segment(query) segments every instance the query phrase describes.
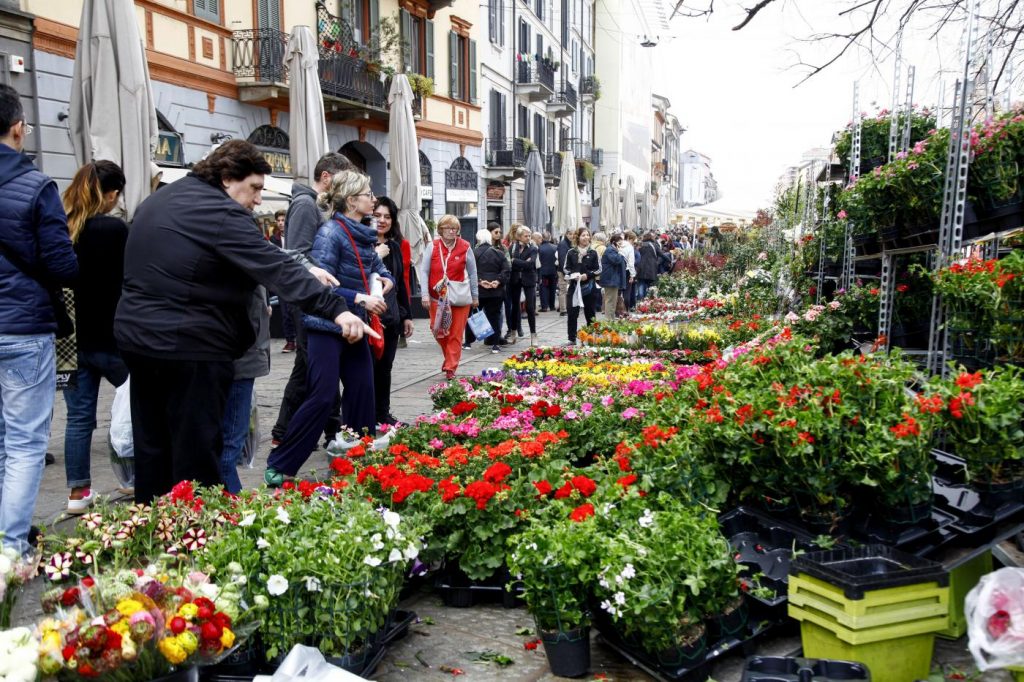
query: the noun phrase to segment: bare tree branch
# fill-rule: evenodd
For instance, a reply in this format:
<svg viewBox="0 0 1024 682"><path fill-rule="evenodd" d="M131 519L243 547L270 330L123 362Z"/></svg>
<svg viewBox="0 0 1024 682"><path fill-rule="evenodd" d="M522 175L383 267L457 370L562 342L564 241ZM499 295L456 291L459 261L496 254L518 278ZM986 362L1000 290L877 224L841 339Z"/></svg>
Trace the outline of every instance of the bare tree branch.
<svg viewBox="0 0 1024 682"><path fill-rule="evenodd" d="M742 29L764 8L776 0L760 0L753 8L749 9L744 8L747 14L746 18L738 25L734 26L732 30L737 31Z"/></svg>

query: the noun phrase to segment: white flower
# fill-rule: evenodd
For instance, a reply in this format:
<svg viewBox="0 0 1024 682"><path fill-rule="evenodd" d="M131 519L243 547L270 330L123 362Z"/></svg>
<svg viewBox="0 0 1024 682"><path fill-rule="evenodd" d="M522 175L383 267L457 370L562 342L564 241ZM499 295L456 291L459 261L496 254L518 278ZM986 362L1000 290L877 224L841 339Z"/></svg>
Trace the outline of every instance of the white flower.
<svg viewBox="0 0 1024 682"><path fill-rule="evenodd" d="M605 600L600 603L600 608L601 608L613 616L618 617L622 617L622 610L616 607L610 602L607 600Z"/></svg>
<svg viewBox="0 0 1024 682"><path fill-rule="evenodd" d="M278 596L284 593L288 588L288 580L279 574L274 574L269 577L267 581L267 590L270 595L274 596Z"/></svg>
<svg viewBox="0 0 1024 682"><path fill-rule="evenodd" d="M290 517L286 510L282 507L278 507L276 512L276 516L279 521L284 524L290 524Z"/></svg>
<svg viewBox="0 0 1024 682"><path fill-rule="evenodd" d="M650 509L645 509L643 514L638 521L638 524L643 528L648 528L654 524L654 517Z"/></svg>
<svg viewBox="0 0 1024 682"><path fill-rule="evenodd" d="M319 579L315 577L311 576L305 576L305 586L307 591L312 592L317 592L321 591L321 583Z"/></svg>
<svg viewBox="0 0 1024 682"><path fill-rule="evenodd" d="M388 561L390 563L401 561L404 559L403 553L397 548L392 548L389 554Z"/></svg>
<svg viewBox="0 0 1024 682"><path fill-rule="evenodd" d="M381 559L368 555L364 558L363 563L369 566L374 567L378 566L382 563Z"/></svg>
<svg viewBox="0 0 1024 682"><path fill-rule="evenodd" d="M632 579L636 574L635 567L631 563L627 563L620 575L625 579Z"/></svg>
<svg viewBox="0 0 1024 682"><path fill-rule="evenodd" d="M405 551L405 559L410 560L416 559L418 557L419 549L415 544L410 543L407 547Z"/></svg>
<svg viewBox="0 0 1024 682"><path fill-rule="evenodd" d="M13 566L13 563L10 558L0 553L0 576L10 573Z"/></svg>
<svg viewBox="0 0 1024 682"><path fill-rule="evenodd" d="M599 585L604 589L610 589L610 583L602 576L599 580Z"/></svg>
<svg viewBox="0 0 1024 682"><path fill-rule="evenodd" d="M258 539L256 544L259 549L265 549L270 547L271 545L267 540L262 537Z"/></svg>
<svg viewBox="0 0 1024 682"><path fill-rule="evenodd" d="M401 519L400 514L389 510L383 510L383 519L386 525L393 528L397 528L399 524Z"/></svg>
<svg viewBox="0 0 1024 682"><path fill-rule="evenodd" d="M247 527L252 525L256 517L256 513L248 513L238 524L239 527Z"/></svg>
<svg viewBox="0 0 1024 682"><path fill-rule="evenodd" d="M617 605L621 606L625 605L626 601L625 594L621 591L614 593L613 597Z"/></svg>
<svg viewBox="0 0 1024 682"><path fill-rule="evenodd" d="M380 550L384 548L384 544L380 533L375 533L370 539L371 545L373 550L376 551Z"/></svg>

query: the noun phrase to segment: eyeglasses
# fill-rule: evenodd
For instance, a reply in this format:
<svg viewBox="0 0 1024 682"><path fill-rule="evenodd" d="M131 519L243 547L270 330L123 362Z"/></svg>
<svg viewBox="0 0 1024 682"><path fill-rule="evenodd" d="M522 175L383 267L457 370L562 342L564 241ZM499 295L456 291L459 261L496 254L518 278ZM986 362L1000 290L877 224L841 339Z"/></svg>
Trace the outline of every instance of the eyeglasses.
<svg viewBox="0 0 1024 682"><path fill-rule="evenodd" d="M353 195L356 196L366 196L371 198L375 198L374 192L370 191L371 192L360 193Z"/></svg>
<svg viewBox="0 0 1024 682"><path fill-rule="evenodd" d="M25 136L29 136L33 134L34 127L29 124L23 120L23 128Z"/></svg>

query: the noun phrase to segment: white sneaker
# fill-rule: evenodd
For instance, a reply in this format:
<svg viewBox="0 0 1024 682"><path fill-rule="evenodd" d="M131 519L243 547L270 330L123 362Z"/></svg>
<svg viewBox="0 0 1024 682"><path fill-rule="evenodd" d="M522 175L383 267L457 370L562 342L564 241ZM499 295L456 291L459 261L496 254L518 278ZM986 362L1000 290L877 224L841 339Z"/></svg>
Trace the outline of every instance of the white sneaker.
<svg viewBox="0 0 1024 682"><path fill-rule="evenodd" d="M88 494L79 499L74 499L68 498L67 505L67 513L76 515L83 514L92 506L95 500L95 494L90 487Z"/></svg>

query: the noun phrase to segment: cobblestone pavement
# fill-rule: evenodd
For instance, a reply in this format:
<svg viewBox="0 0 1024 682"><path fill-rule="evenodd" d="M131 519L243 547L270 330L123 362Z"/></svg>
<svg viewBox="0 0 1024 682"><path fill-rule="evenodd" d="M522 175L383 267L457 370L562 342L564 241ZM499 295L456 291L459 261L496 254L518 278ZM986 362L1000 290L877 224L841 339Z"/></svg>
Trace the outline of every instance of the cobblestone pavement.
<svg viewBox="0 0 1024 682"><path fill-rule="evenodd" d="M549 673L543 650L525 651L523 645L528 637L514 635L517 629L534 625L525 609L504 609L498 604L461 609L445 608L437 595L426 589L407 600L402 606L414 610L423 621L414 625L407 637L393 645L377 671L376 679L394 682L407 679L440 680L453 678L442 666L464 670L464 680L537 680L556 679ZM442 379L440 350L427 331L427 320L416 320L416 332L406 348L398 351L393 377L392 412L404 421L432 411L427 389ZM243 486L255 486L261 484L271 431L294 356L280 353L283 341L275 339L272 349L272 374L257 380L256 387L262 441L253 469L239 469ZM46 469L35 512L35 523L44 526L63 526L69 522L63 515L67 493L63 463L63 439L66 411L62 397L58 396L55 407L49 450L58 461ZM107 433L113 388L106 384L102 385L93 446L93 489L114 499L123 498L107 460ZM652 680L594 637L591 671L613 680ZM471 375L500 364L505 355L528 346L528 336L501 354L493 355L479 344L464 352L458 375ZM566 319L553 312L537 314L540 345L559 345L566 341ZM937 643L935 660L964 669L973 668L964 640ZM794 630L762 640L756 652L768 655L792 655L800 646L799 635ZM14 624L27 623L38 615L40 579L25 592L14 615ZM734 682L741 677L743 657L738 654L725 656L711 673L717 682ZM494 663L473 660L480 652L493 651L512 657L514 663L501 669ZM324 467L327 461L322 452L312 456L303 471ZM983 680L1010 680L1002 671L985 674Z"/></svg>

